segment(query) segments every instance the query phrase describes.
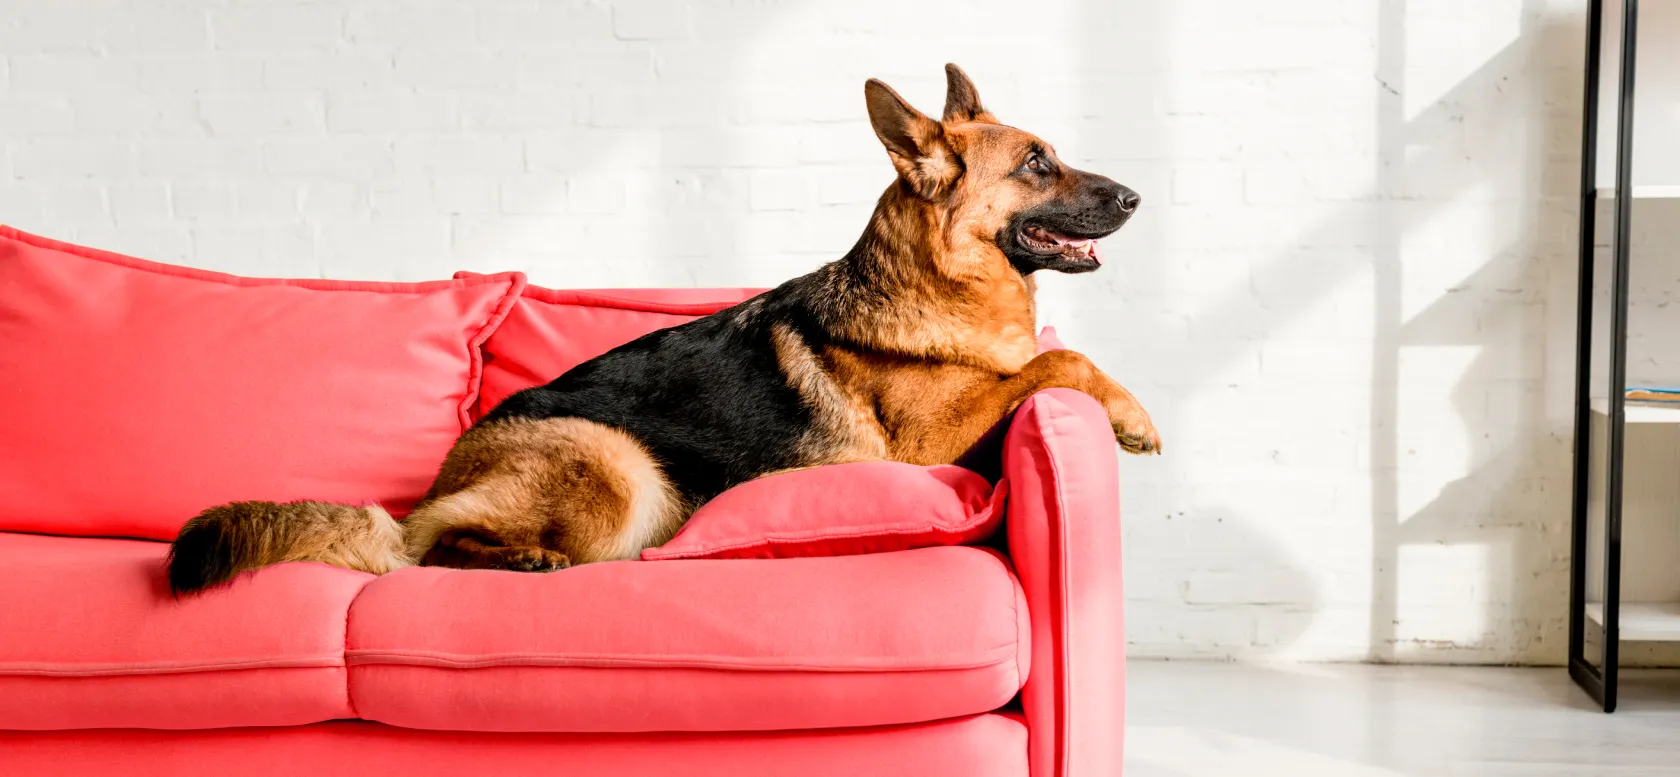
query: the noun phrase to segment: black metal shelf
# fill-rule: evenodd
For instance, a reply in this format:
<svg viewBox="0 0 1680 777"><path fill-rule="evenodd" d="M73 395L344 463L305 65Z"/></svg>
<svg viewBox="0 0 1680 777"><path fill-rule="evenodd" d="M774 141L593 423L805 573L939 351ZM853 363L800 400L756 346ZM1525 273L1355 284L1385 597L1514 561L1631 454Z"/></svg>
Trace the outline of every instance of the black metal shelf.
<svg viewBox="0 0 1680 777"><path fill-rule="evenodd" d="M1568 670L1571 677L1609 713L1616 708L1620 631L1620 603L1622 540L1622 476L1625 410L1630 217L1634 191L1631 182L1638 1L1623 0L1617 117L1611 331L1606 443L1608 460L1604 488L1605 575L1601 630L1602 661L1595 667L1585 656L1587 630L1586 563L1593 407L1591 396L1595 220L1598 195L1596 175L1603 0L1591 0L1586 43L1580 208L1578 312L1577 324Z"/></svg>

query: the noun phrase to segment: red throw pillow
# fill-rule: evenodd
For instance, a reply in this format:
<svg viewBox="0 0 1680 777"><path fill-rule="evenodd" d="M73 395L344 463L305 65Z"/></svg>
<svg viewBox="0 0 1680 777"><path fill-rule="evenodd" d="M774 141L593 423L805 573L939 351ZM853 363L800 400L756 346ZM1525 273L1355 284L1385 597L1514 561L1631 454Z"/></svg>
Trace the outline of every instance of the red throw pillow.
<svg viewBox="0 0 1680 777"><path fill-rule="evenodd" d="M481 344L512 307L525 280L517 273L418 284L256 279L164 265L58 242L0 227L0 487L0 530L170 539L195 513L219 503L248 499L377 502L402 515L425 492L439 464L475 408Z"/></svg>
<svg viewBox="0 0 1680 777"><path fill-rule="evenodd" d="M481 394L474 418L487 413L508 396L528 387L545 384L581 363L650 332L674 326L723 310L761 293L761 289L712 289L698 288L577 290L556 290L527 285L517 305L484 346L486 358ZM457 279L482 277L463 270L454 274Z"/></svg>
<svg viewBox="0 0 1680 777"><path fill-rule="evenodd" d="M1003 519L1007 486L1001 482L996 489L975 472L952 465L922 466L886 461L871 461L823 466L774 474L750 481L724 492L696 511L675 537L661 547L643 550L642 560L697 559L752 559L850 555L896 551L931 546L972 544L991 536Z"/></svg>

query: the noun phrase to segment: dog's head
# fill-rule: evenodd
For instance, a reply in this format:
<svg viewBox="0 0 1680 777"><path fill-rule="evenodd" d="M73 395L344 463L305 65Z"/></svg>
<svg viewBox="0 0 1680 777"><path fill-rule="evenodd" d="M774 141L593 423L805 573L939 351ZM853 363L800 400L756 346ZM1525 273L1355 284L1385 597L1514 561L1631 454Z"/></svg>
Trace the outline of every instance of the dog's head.
<svg viewBox="0 0 1680 777"><path fill-rule="evenodd" d="M1027 132L1002 124L982 106L975 86L957 65L946 65L948 91L943 116L937 121L919 112L882 81L870 79L865 86L869 118L907 190L941 211L950 239L959 250L975 243L992 245L1022 274L1044 269L1068 273L1089 272L1100 265L1096 240L1119 230L1142 201L1137 193L1103 176L1064 165L1049 144Z"/></svg>

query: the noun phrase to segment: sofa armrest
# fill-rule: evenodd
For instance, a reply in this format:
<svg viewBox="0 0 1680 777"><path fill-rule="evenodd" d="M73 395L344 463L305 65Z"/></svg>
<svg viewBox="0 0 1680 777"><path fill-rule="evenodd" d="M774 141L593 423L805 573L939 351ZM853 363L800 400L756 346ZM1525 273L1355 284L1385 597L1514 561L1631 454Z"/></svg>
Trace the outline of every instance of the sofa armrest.
<svg viewBox="0 0 1680 777"><path fill-rule="evenodd" d="M1032 665L1021 697L1029 730L1029 760L1032 777L1109 777L1120 774L1124 720L1124 638L1117 446L1105 413L1095 399L1070 389L1051 389L1037 393L1019 408L1003 443L1003 473L1011 481L1006 538L1032 617Z"/></svg>

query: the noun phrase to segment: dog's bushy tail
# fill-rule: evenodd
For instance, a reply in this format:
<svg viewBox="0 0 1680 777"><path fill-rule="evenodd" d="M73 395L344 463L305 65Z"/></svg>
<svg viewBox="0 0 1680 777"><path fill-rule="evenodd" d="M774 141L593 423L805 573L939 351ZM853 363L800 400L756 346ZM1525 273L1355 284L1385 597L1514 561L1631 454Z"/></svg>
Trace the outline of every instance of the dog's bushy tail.
<svg viewBox="0 0 1680 777"><path fill-rule="evenodd" d="M172 544L167 559L169 586L176 597L224 584L240 573L280 562L314 561L379 575L413 563L405 551L402 527L380 506L361 507L309 501L282 503L251 501L231 503L209 509L189 521Z"/></svg>

